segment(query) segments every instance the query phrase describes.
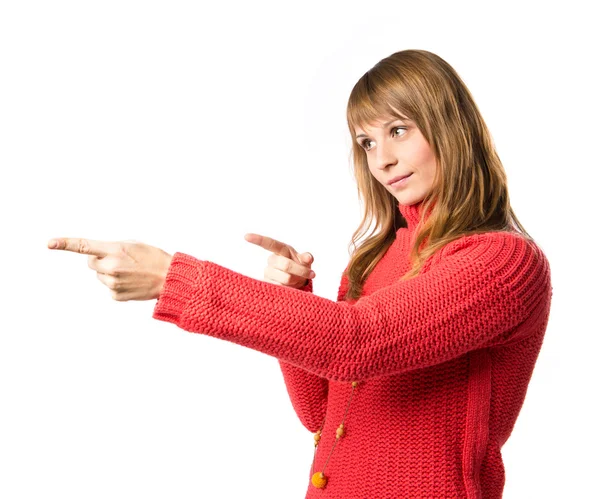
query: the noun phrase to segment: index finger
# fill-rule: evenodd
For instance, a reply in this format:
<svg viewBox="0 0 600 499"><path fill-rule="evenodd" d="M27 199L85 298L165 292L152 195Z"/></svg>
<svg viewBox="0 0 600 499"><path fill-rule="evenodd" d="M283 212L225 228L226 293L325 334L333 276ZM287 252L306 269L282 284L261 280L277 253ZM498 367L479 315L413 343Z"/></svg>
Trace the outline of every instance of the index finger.
<svg viewBox="0 0 600 499"><path fill-rule="evenodd" d="M93 255L100 257L104 257L111 253L115 253L119 247L118 243L78 238L56 238L48 241L48 248L52 249L69 251L82 254Z"/></svg>
<svg viewBox="0 0 600 499"><path fill-rule="evenodd" d="M283 254L284 250L287 250L291 247L288 245L277 240L269 237L253 233L248 233L243 237L249 242L255 244L275 253L279 254ZM285 252L289 253L288 251Z"/></svg>

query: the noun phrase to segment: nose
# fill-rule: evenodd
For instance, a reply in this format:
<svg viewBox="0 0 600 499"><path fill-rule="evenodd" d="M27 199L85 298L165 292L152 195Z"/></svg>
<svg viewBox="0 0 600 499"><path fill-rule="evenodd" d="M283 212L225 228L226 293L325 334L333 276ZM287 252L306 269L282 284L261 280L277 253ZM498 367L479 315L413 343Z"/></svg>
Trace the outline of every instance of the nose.
<svg viewBox="0 0 600 499"><path fill-rule="evenodd" d="M392 148L385 143L385 141L381 141L376 145L375 156L375 167L381 170L385 170L388 166L397 164L397 159L394 154Z"/></svg>

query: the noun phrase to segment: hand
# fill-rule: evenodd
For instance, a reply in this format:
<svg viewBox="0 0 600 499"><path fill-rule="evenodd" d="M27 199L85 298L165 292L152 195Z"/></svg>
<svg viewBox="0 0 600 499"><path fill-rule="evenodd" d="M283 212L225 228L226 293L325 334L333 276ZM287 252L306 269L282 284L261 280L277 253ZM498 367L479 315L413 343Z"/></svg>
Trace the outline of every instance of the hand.
<svg viewBox="0 0 600 499"><path fill-rule="evenodd" d="M108 242L77 238L60 238L49 241L48 248L69 251L88 255L88 267L96 271L98 279L112 290L112 298L117 301L140 300L148 300L158 298L163 288L168 269L173 257L161 249L134 241ZM58 243L54 247L53 242Z"/></svg>
<svg viewBox="0 0 600 499"><path fill-rule="evenodd" d="M313 279L316 275L311 269L310 266L314 260L312 254L308 253L299 254L293 247L268 237L253 233L249 233L244 236L246 241L250 242L273 252L268 259L268 265L265 269L264 274L265 281L298 289L304 287L307 283L307 279Z"/></svg>

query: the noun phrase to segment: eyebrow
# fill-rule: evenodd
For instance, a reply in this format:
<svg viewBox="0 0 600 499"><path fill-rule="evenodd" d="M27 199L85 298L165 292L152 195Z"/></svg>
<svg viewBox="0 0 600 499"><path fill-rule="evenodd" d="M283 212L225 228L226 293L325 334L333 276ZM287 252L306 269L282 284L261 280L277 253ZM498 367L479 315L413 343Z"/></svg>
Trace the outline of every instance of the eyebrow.
<svg viewBox="0 0 600 499"><path fill-rule="evenodd" d="M404 121L411 121L407 118L399 118L397 117L383 124L382 127L386 127L392 123L399 120ZM361 137L366 137L368 136L364 134L360 134L356 136L356 140L357 139Z"/></svg>

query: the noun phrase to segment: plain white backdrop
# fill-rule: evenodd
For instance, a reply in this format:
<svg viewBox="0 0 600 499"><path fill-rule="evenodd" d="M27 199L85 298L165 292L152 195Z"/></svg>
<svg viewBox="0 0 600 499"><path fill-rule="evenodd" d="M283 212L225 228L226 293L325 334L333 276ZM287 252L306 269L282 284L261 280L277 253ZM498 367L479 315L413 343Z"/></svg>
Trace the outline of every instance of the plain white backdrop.
<svg viewBox="0 0 600 499"><path fill-rule="evenodd" d="M51 237L80 237L112 241L132 239L218 263L261 280L269 253L243 240L247 231L268 235L315 255L315 294L334 300L352 233L360 220L360 207L349 162L350 141L345 118L346 101L355 82L375 63L394 52L410 48L431 50L450 62L469 87L491 131L508 176L513 209L550 260L554 292L549 328L521 413L504 451L507 499L600 498L598 408L598 281L597 249L598 113L598 27L588 2L419 2L415 1L275 2L39 1L16 0L0 2L0 207L2 216L0 354L0 497L7 499L37 498L240 498L303 499L308 483L314 440L293 412L275 357L151 319L155 302L115 302L81 255L46 249Z"/></svg>

